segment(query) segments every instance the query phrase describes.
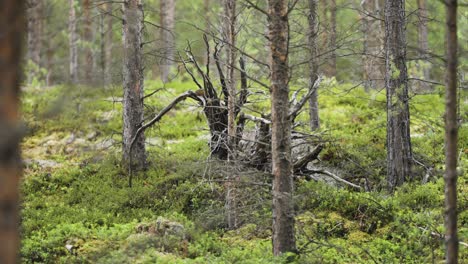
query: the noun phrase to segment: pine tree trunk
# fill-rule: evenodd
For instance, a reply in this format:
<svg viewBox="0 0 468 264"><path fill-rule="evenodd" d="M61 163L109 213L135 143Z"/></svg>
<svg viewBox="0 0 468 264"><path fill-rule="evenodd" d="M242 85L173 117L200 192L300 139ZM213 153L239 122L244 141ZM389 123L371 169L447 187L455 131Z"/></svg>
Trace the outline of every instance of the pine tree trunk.
<svg viewBox="0 0 468 264"><path fill-rule="evenodd" d="M78 56L77 52L78 38L76 30L76 14L75 7L76 3L75 0L69 0L70 9L69 14L68 26L69 36L69 64L70 82L74 84L78 84Z"/></svg>
<svg viewBox="0 0 468 264"><path fill-rule="evenodd" d="M169 80L169 76L173 62L174 58L175 40L174 36L175 22L175 7L176 3L175 0L160 0L160 6L161 32L162 44L163 56L161 64L161 78L163 82L167 82Z"/></svg>
<svg viewBox="0 0 468 264"><path fill-rule="evenodd" d="M19 214L19 185L22 172L22 167L20 155L21 123L19 110L20 106L20 68L21 50L23 38L22 34L26 28L24 0L3 0L1 4L0 13L0 132L0 263L9 264L19 263L19 244L20 240L19 231L19 223L20 219Z"/></svg>
<svg viewBox="0 0 468 264"><path fill-rule="evenodd" d="M409 101L408 92L408 78L406 64L406 38L405 27L406 21L404 0L387 0L385 9L386 39L385 47L386 53L386 80L387 102L387 178L388 186L391 191L411 178L412 150L411 151L410 128Z"/></svg>
<svg viewBox="0 0 468 264"><path fill-rule="evenodd" d="M123 105L123 158L122 163L127 169L130 165L133 170L143 170L146 166L146 161L145 140L144 133L141 133L134 145L130 155L130 148L131 142L137 130L141 126L143 119L143 92L144 88L142 52L141 44L143 13L143 8L140 0L126 0L123 4L123 85L124 90ZM132 164L129 164L131 155Z"/></svg>
<svg viewBox="0 0 468 264"><path fill-rule="evenodd" d="M422 80L429 80L430 66L428 59L429 58L428 54L429 50L428 41L428 29L427 25L429 20L426 5L426 0L417 0L419 14L418 33L418 40L419 52L421 60L418 64L419 68L422 73ZM419 86L422 90L426 90L430 88L429 83L425 82L419 82Z"/></svg>
<svg viewBox="0 0 468 264"><path fill-rule="evenodd" d="M363 60L364 69L363 73L364 85L366 90L379 88L383 88L385 85L384 78L385 80L385 63L383 51L384 49L384 38L383 33L385 29L383 23L374 17L380 18L382 17L381 12L383 5L380 0L365 0L361 2L364 15L362 19L362 29L364 37Z"/></svg>
<svg viewBox="0 0 468 264"><path fill-rule="evenodd" d="M107 3L105 7L106 15L104 21L105 26L104 41L104 81L106 86L112 84L112 60L113 38L113 28L112 7L112 3Z"/></svg>
<svg viewBox="0 0 468 264"><path fill-rule="evenodd" d="M445 138L446 157L444 181L445 179L445 218L446 240L446 263L458 263L458 249L459 245L457 233L457 159L458 152L457 149L458 134L457 113L457 47L458 43L457 32L457 0L446 0L446 34L447 52L446 89Z"/></svg>
<svg viewBox="0 0 468 264"><path fill-rule="evenodd" d="M309 89L312 89L318 77L318 70L317 47L318 25L318 15L317 10L318 0L309 0L309 14L308 19L309 23L308 42L310 52L309 55ZM319 91L315 90L309 100L309 104L310 110L309 109L310 126L312 130L316 130L320 128L319 112L318 105L318 92Z"/></svg>
<svg viewBox="0 0 468 264"><path fill-rule="evenodd" d="M337 46L336 42L337 34L337 23L336 19L337 11L336 0L331 0L330 3L330 33L329 38L330 36L329 44L330 42L330 50L331 50L329 62L330 68L329 75L337 77L336 76L337 71L336 66L336 56Z"/></svg>
<svg viewBox="0 0 468 264"><path fill-rule="evenodd" d="M209 0L204 0L203 3L203 9L205 17L205 28L204 30L208 36L211 31L211 1ZM204 59L203 64L206 65L209 60L208 55L209 57L209 53L206 53L204 57Z"/></svg>
<svg viewBox="0 0 468 264"><path fill-rule="evenodd" d="M84 67L85 74L84 79L85 82L90 83L92 82L93 76L92 77L94 63L93 63L92 42L93 35L92 30L91 11L90 0L84 0L83 3L84 25L83 39L85 46L85 63L86 67Z"/></svg>
<svg viewBox="0 0 468 264"><path fill-rule="evenodd" d="M42 0L27 0L27 35L28 39L27 44L27 58L31 61L38 67L42 66L41 63L42 41L43 29L42 25L43 19L43 4ZM32 77L39 72L32 72L28 73L28 83L31 83Z"/></svg>
<svg viewBox="0 0 468 264"><path fill-rule="evenodd" d="M225 48L227 61L226 62L227 67L226 84L228 92L228 125L227 129L228 135L228 149L230 150L228 154L228 160L231 161L235 159L235 149L236 126L235 122L236 96L236 85L235 74L236 52L235 48L236 42L236 0L223 0L224 14L223 21L223 37L226 44ZM227 185L226 206L228 228L232 229L237 227L236 191L235 180L237 178L235 175L231 175L230 180Z"/></svg>
<svg viewBox="0 0 468 264"><path fill-rule="evenodd" d="M274 177L273 184L273 232L272 239L274 255L280 255L286 252L292 252L296 250L294 224L293 184L291 158L291 120L289 116L289 90L288 81L289 77L288 54L288 6L286 0L268 0L269 26L269 34L271 61L271 83L272 127L272 172Z"/></svg>

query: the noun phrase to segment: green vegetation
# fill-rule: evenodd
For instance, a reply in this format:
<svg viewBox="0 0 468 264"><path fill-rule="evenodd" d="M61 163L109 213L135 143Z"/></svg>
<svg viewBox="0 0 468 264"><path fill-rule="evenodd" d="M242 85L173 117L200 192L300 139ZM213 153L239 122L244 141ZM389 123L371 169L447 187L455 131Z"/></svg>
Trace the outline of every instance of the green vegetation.
<svg viewBox="0 0 468 264"><path fill-rule="evenodd" d="M174 109L152 128L146 131L151 164L149 170L136 176L133 188L127 188L127 175L120 165L120 147L121 107L117 90L62 86L44 89L28 88L23 94L23 110L28 133L23 143L23 155L26 161L22 192L22 242L21 255L23 263L280 263L285 262L308 263L422 263L439 262L444 258L443 234L443 121L442 94L417 95L411 100L413 145L417 159L427 167L414 167L420 176L431 170L428 184L420 184L421 178L400 188L391 196L382 191L385 171L385 96L383 92L365 93L362 88L330 81L323 88L320 99L323 138L328 142L321 156L322 163L345 172L348 179L374 190L370 192L359 192L318 182L297 181L296 204L296 226L299 254L275 258L271 255L271 202L267 177L258 172L243 175L241 192L248 193L250 201L246 201L242 226L238 230L225 231L223 211L224 201L224 184L219 180L225 165L208 160L209 153L206 120L194 101L187 100ZM148 115L162 108L180 93L193 88L192 83L169 83L160 91L146 100ZM468 186L464 177L459 178L459 228L461 241L468 242ZM468 128L465 124L460 130L460 145L466 154ZM147 93L162 87L160 82L146 81ZM461 246L461 263L468 260L467 247ZM467 166L466 156L461 155L460 171ZM256 179L265 182L265 186L248 185ZM307 118L304 112L298 119L306 124ZM268 108L266 101L261 107Z"/></svg>

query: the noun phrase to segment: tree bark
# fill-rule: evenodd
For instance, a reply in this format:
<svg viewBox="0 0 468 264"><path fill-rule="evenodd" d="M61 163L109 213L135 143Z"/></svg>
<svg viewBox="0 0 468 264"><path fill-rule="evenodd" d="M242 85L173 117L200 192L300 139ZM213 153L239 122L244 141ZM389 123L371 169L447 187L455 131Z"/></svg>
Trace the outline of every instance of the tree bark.
<svg viewBox="0 0 468 264"><path fill-rule="evenodd" d="M106 14L104 20L105 27L104 38L104 82L106 86L112 84L112 60L113 38L113 26L112 7L112 3L106 3L105 6Z"/></svg>
<svg viewBox="0 0 468 264"><path fill-rule="evenodd" d="M70 82L74 84L78 84L78 57L77 46L78 38L76 30L76 14L75 7L76 3L75 0L69 0L70 9L69 14L68 24L69 38L69 64Z"/></svg>
<svg viewBox="0 0 468 264"><path fill-rule="evenodd" d="M330 38L329 42L331 51L330 55L329 64L330 69L329 71L329 75L337 77L336 76L337 71L336 66L336 53L337 47L336 43L337 33L337 20L336 22L337 9L336 0L331 0L330 3L330 33L329 38Z"/></svg>
<svg viewBox="0 0 468 264"><path fill-rule="evenodd" d="M410 132L409 95L408 94L408 78L406 64L406 35L405 28L406 24L405 7L405 0L387 0L385 8L386 41L385 45L386 55L386 79L387 113L387 179L389 190L392 191L398 186L411 178L412 151L411 147Z"/></svg>
<svg viewBox="0 0 468 264"><path fill-rule="evenodd" d="M227 129L228 137L228 142L227 142L229 151L228 156L228 160L232 162L235 158L235 147L236 131L237 131L235 122L236 110L236 82L235 77L236 49L234 48L236 44L236 0L223 0L224 15L223 20L223 38L226 45L226 57L227 59L226 64L227 74L225 80L228 92L228 125ZM231 180L227 183L226 206L228 227L231 229L237 227L236 190L235 178L238 178L234 175L231 175Z"/></svg>
<svg viewBox="0 0 468 264"><path fill-rule="evenodd" d="M271 77L272 133L272 172L274 177L273 182L273 232L272 239L274 255L280 255L286 252L292 252L296 251L294 224L293 183L291 157L291 121L289 115L289 90L288 81L289 77L288 54L289 39L288 24L288 6L286 0L268 0L270 55L271 53Z"/></svg>
<svg viewBox="0 0 468 264"><path fill-rule="evenodd" d="M203 8L205 19L205 29L204 29L207 35L211 32L211 1L209 0L204 0L203 3ZM206 56L205 54L204 59L203 64L206 65L209 61L209 57L208 59L210 53L206 51Z"/></svg>
<svg viewBox="0 0 468 264"><path fill-rule="evenodd" d="M27 35L28 39L27 44L27 58L31 61L38 67L42 66L41 63L42 41L43 29L43 4L42 0L27 0ZM28 83L31 83L33 76L37 74L37 72L29 72L28 75Z"/></svg>
<svg viewBox="0 0 468 264"><path fill-rule="evenodd" d="M84 81L88 83L92 82L93 64L93 59L92 46L91 48L93 35L92 32L91 9L90 0L84 0L83 3L84 27L83 35L83 39L85 46L85 63L86 67L84 67L85 74Z"/></svg>
<svg viewBox="0 0 468 264"><path fill-rule="evenodd" d="M314 88L314 84L318 78L318 70L317 47L318 25L318 15L317 10L318 0L309 0L309 14L308 18L309 26L308 30L309 62L309 89L315 89L309 100L309 112L310 124L311 130L318 130L320 127L319 113L318 102L318 94L317 89Z"/></svg>
<svg viewBox="0 0 468 264"><path fill-rule="evenodd" d="M363 63L364 67L363 74L364 85L366 90L380 88L385 86L384 78L385 80L385 63L383 51L384 49L384 38L383 33L385 30L385 25L378 19L380 18L384 19L381 14L382 7L381 0L365 0L361 2L363 14L362 21L362 29L364 38L363 45L364 43L363 52Z"/></svg>
<svg viewBox="0 0 468 264"><path fill-rule="evenodd" d="M446 43L447 47L446 94L445 135L446 160L445 161L445 173L444 177L445 183L445 213L446 245L446 263L458 263L458 252L457 219L457 152L458 131L457 116L457 68L458 64L457 57L457 0L446 0Z"/></svg>
<svg viewBox="0 0 468 264"><path fill-rule="evenodd" d="M169 80L169 76L174 59L175 40L174 36L175 20L175 12L176 0L160 0L160 17L162 45L163 54L161 66L161 78L163 82L167 82Z"/></svg>
<svg viewBox="0 0 468 264"><path fill-rule="evenodd" d="M123 61L123 86L124 90L123 105L123 155L122 162L125 168L130 168L137 171L145 169L146 165L146 158L145 141L144 132L139 135L130 154L130 148L132 139L143 122L143 96L144 84L141 39L143 15L143 9L141 0L126 0L123 4Z"/></svg>
<svg viewBox="0 0 468 264"><path fill-rule="evenodd" d="M20 112L19 114L20 102L19 98L20 92L20 63L23 32L26 28L24 0L4 0L0 5L0 117L0 246L0 263L9 264L18 263L19 241L19 183L22 172L20 155L21 125Z"/></svg>
<svg viewBox="0 0 468 264"><path fill-rule="evenodd" d="M428 41L428 29L427 25L429 20L428 15L426 4L426 0L417 0L418 8L418 13L419 18L418 29L418 40L419 52L421 60L418 64L423 76L422 77L423 80L430 80L429 72L430 74L430 65L428 61L429 56L428 55L429 50ZM426 90L430 87L429 83L425 82L419 82L419 86L422 90Z"/></svg>

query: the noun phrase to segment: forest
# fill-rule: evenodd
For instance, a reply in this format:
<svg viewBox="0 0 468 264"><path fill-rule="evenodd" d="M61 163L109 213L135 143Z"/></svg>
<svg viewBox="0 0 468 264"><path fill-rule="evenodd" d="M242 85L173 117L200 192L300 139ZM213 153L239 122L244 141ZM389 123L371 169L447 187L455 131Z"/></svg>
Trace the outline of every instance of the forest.
<svg viewBox="0 0 468 264"><path fill-rule="evenodd" d="M36 263L468 263L468 185L465 171L468 165L468 1L462 0L118 0L0 0L0 264Z"/></svg>

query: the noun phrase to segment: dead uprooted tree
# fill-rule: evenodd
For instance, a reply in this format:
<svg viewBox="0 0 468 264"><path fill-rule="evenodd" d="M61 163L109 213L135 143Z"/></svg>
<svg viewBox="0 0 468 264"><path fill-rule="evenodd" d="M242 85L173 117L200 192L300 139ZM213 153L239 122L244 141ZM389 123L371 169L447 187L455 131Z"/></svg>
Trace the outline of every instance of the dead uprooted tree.
<svg viewBox="0 0 468 264"><path fill-rule="evenodd" d="M241 57L239 61L239 67L233 67L240 72L240 91L237 98L234 112L236 121L235 127L236 131L236 138L234 146L230 150L228 144L228 90L220 56L222 45L215 37L214 51L211 55L208 38L204 36L205 43L207 47L208 58L206 65L202 66L196 61L189 44L185 51L186 58L179 56L186 70L199 90L195 91L188 91L182 94L145 124L141 125L130 144L133 149L137 137L145 130L157 122L178 103L188 98L195 100L203 107L203 111L207 121L210 132L210 147L211 155L221 160L226 160L230 151L236 151L237 161L247 166L254 167L260 170L270 170L271 154L271 114L265 114L261 116L255 116L241 111L247 102L249 94L248 87L248 79L267 89L270 87L248 75L246 71L245 60ZM311 85L302 98L298 99L299 91L293 94L289 104L289 114L292 127L296 118L320 83L321 78L317 78L314 85ZM250 139L243 129L248 121L256 123L255 139ZM216 77L210 70L210 59L214 59L217 72ZM239 147L242 141L249 141L249 147ZM296 172L304 166L294 166ZM318 154L314 157L309 156L309 161L316 158ZM216 78L220 78L215 82Z"/></svg>

